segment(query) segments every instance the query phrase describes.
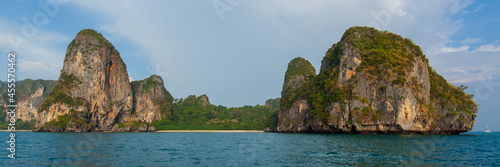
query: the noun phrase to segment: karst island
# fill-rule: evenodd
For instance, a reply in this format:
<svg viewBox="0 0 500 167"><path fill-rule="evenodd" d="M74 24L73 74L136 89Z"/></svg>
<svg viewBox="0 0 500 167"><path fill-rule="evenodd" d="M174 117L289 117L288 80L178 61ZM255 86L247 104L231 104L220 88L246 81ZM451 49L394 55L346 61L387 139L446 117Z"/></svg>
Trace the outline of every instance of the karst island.
<svg viewBox="0 0 500 167"><path fill-rule="evenodd" d="M472 100L473 96L465 93L466 86L457 87L449 83L429 66L429 61L422 52L421 48L408 39L387 31L379 31L373 28L365 27L352 27L345 32L340 41L328 49L322 61L319 75L309 61L299 57L290 61L285 76L282 92L279 112L274 114L266 131L273 132L304 133L388 134L458 134L472 130L475 120L478 105Z"/></svg>
<svg viewBox="0 0 500 167"><path fill-rule="evenodd" d="M408 39L387 31L381 31L368 27L353 27L346 30L340 41L328 49L321 63L319 74L309 61L299 57L290 61L284 77L284 82L280 98L266 101L266 107L257 106L251 110L266 110L262 112L252 112L245 124L237 127L252 127L259 126L267 132L298 133L384 134L457 134L470 131L474 124L478 106L472 99L473 95L465 93L466 86L455 86L449 83L431 67L421 48ZM49 93L44 90L38 94L47 94L43 101L38 100L39 106L37 112L29 117L36 119L36 125L33 131L42 132L149 132L158 129L151 123L164 120L162 125L168 125L169 121L164 118L173 117L176 109L173 105L174 99L166 89L160 76L154 75L143 80L131 82L119 53L110 42L99 33L89 28L79 32L74 40L69 44L58 81L53 83ZM238 123L238 119L219 120L216 114L242 115L238 109L227 113L217 113L220 109L210 104L207 96L189 97L194 103L209 108L200 120L202 124Z"/></svg>

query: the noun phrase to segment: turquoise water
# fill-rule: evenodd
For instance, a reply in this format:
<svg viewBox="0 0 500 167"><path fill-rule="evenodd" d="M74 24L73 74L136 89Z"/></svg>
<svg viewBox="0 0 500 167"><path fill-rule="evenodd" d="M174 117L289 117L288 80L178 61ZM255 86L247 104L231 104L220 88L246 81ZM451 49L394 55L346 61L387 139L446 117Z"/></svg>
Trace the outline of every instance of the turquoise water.
<svg viewBox="0 0 500 167"><path fill-rule="evenodd" d="M476 166L480 165L493 166L500 166L500 133L469 133L461 135L345 135L309 134L244 133L50 133L16 132L16 160L8 158L7 142L10 132L0 132L1 145L4 151L0 151L0 166L169 166L339 166L343 165L366 166L412 166L416 165L435 166Z"/></svg>

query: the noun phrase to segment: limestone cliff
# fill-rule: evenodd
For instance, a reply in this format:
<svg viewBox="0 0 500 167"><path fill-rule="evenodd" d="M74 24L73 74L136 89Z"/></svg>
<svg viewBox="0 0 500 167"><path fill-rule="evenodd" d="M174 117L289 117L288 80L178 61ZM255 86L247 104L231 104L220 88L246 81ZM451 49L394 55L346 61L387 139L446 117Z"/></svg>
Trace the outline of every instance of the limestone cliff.
<svg viewBox="0 0 500 167"><path fill-rule="evenodd" d="M291 90L286 78L282 94L283 102L280 109L279 121L277 130L281 132L353 133L379 133L402 134L410 133L423 134L455 134L472 130L477 110L477 105L472 99L472 95L467 95L463 91L466 87L456 87L450 84L430 67L420 48L408 39L392 33L378 31L372 28L362 27L354 27L347 30L340 41L328 50L322 62L320 74ZM287 94L295 94L291 99Z"/></svg>
<svg viewBox="0 0 500 167"><path fill-rule="evenodd" d="M134 93L133 100L134 98L132 114L140 121L146 122L150 123L156 120L161 120L162 116L162 111L170 110L171 106L173 102L173 98L164 86L164 83L161 77L156 75L152 75L152 76L143 80L139 81L132 81L132 89Z"/></svg>
<svg viewBox="0 0 500 167"><path fill-rule="evenodd" d="M75 131L79 132L92 131L123 131L124 126L118 128L118 124L127 123L138 120L132 116L133 102L133 93L125 65L116 49L99 33L93 30L86 29L79 32L76 37L68 46L61 75L54 89L49 96L40 107L38 113L37 127L34 131ZM143 127L143 124L133 124L137 127Z"/></svg>
<svg viewBox="0 0 500 167"><path fill-rule="evenodd" d="M29 121L38 119L38 112L37 114L38 109L44 101L48 96L57 82L53 80L42 80L40 79L36 80L26 79L16 83L16 94L15 98L17 103L15 103L18 107L16 110L16 119L20 119L24 121ZM7 91L7 85L2 84L0 90L3 96L0 99L0 103L5 109L7 104L6 103L9 98ZM1 112L5 112L3 109ZM5 120L0 120L1 121Z"/></svg>
<svg viewBox="0 0 500 167"><path fill-rule="evenodd" d="M17 118L26 121L34 120L38 119L38 109L46 98L47 98L49 94L52 90L56 83L56 81L50 80L40 80L42 79L36 80L27 79L19 82L16 88L17 92L16 96L17 100L17 115L16 113Z"/></svg>
<svg viewBox="0 0 500 167"><path fill-rule="evenodd" d="M283 89L281 95L281 106L282 110L279 110L278 115L280 119L278 129L286 129L289 131L302 131L306 130L306 119L309 115L311 111L311 106L307 102L307 97L302 96L300 95L303 90L305 86L304 84L314 77L316 72L315 69L310 62L303 58L299 57L294 59L289 63L287 71L285 75L285 81L283 85Z"/></svg>
<svg viewBox="0 0 500 167"><path fill-rule="evenodd" d="M209 106L211 105L208 97L206 94L201 95L200 97L198 97L202 106Z"/></svg>

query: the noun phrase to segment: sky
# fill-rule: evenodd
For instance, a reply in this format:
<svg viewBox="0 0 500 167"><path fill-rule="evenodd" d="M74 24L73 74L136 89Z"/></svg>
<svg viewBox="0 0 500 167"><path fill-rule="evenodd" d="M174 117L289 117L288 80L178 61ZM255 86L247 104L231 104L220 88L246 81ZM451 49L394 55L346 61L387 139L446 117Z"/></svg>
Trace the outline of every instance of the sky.
<svg viewBox="0 0 500 167"><path fill-rule="evenodd" d="M469 86L468 93L474 94L479 107L474 130L483 131L488 124L490 130L499 131L500 127L500 59L500 14L497 10L500 6L500 1L444 0L439 1L427 0L418 1L396 0L369 1L365 0L344 1L326 0L219 0L121 1L79 0L75 1L59 0L39 1L0 1L0 49L5 56L12 51L18 53L16 79L57 79L62 68L67 46L80 30L88 28L97 30L115 46L126 65L129 76L134 80L141 80L156 73L164 79L166 89L176 98L184 98L190 95L208 95L212 104L233 107L262 104L268 99L280 97L285 72L289 61L296 57L306 58L319 70L323 56L330 46L339 41L344 31L353 26L369 26L395 33L410 39L422 48L433 68L452 84ZM0 59L0 63L7 64L7 59ZM7 80L5 74L0 80Z"/></svg>

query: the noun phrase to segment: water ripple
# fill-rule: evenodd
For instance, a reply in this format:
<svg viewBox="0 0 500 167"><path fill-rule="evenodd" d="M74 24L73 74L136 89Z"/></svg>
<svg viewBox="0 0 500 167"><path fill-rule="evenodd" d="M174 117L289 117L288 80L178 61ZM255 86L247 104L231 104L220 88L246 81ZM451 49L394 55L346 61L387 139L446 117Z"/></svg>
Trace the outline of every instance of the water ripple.
<svg viewBox="0 0 500 167"><path fill-rule="evenodd" d="M485 134L481 133L469 133L465 135L430 135L426 136L412 135L337 135L315 134L285 134L263 133L90 133L86 134L74 133L46 133L18 132L16 145L17 157L15 161L0 155L0 166L75 166L330 166L334 165L357 166L480 166L500 166L500 133ZM0 132L0 140L8 141L8 132Z"/></svg>

